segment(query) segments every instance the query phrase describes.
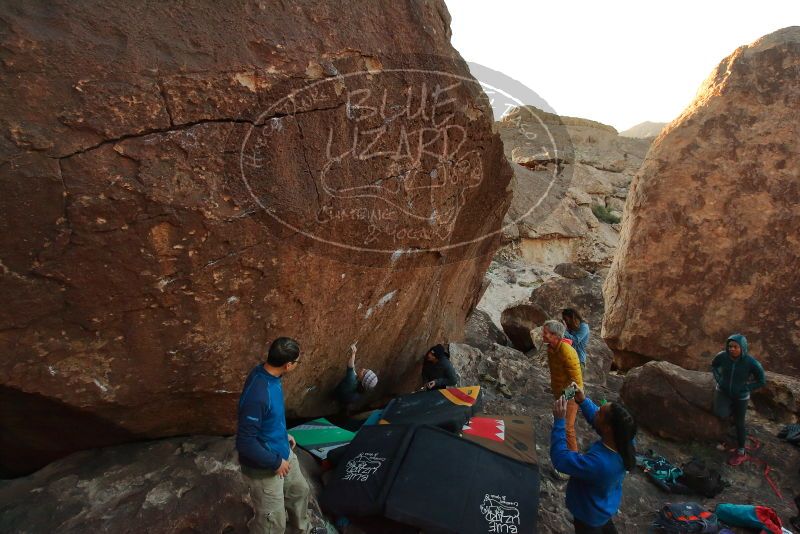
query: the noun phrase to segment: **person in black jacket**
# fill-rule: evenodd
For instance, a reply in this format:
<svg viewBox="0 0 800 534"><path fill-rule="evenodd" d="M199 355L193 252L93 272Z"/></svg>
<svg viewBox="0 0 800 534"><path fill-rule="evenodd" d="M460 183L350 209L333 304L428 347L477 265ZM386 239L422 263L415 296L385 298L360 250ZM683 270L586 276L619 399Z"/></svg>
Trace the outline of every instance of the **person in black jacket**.
<svg viewBox="0 0 800 534"><path fill-rule="evenodd" d="M458 376L449 359L449 354L446 350L443 345L439 344L429 350L425 357L422 369L422 376L424 383L424 388L430 390L457 386L458 380Z"/></svg>

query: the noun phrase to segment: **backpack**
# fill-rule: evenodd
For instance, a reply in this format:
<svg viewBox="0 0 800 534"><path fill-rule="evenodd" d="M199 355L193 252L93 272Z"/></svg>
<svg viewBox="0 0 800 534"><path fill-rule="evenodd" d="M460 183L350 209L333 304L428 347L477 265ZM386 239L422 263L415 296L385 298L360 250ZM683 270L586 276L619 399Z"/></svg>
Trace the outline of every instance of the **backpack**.
<svg viewBox="0 0 800 534"><path fill-rule="evenodd" d="M636 463L645 473L648 479L655 485L665 492L675 494L688 494L692 492L683 483L679 482L679 477L682 476L682 470L672 464L665 457L655 454L653 450L649 450L644 454L636 454Z"/></svg>
<svg viewBox="0 0 800 534"><path fill-rule="evenodd" d="M683 465L682 469L683 473L677 480L687 487L693 492L701 495L707 498L713 498L724 489L725 484L720 474L716 469L708 468L702 459L692 458L689 462Z"/></svg>
<svg viewBox="0 0 800 534"><path fill-rule="evenodd" d="M654 532L662 534L710 534L719 533L720 527L717 516L704 508L700 504L692 502L684 502L682 503L667 503L662 507L652 525Z"/></svg>
<svg viewBox="0 0 800 534"><path fill-rule="evenodd" d="M719 503L716 508L716 515L723 521L729 525L742 527L757 530L764 534L781 534L783 530L781 519L773 509L765 506Z"/></svg>

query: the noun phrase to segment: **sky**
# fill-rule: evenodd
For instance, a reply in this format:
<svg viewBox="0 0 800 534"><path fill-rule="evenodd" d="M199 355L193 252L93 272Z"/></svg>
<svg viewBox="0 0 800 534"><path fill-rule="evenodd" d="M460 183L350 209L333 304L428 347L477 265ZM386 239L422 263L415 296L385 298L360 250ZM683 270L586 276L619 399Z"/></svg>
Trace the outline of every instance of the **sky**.
<svg viewBox="0 0 800 534"><path fill-rule="evenodd" d="M537 93L559 114L590 119L609 124L622 131L644 121L671 122L690 104L701 84L724 57L736 49L780 28L800 24L800 0L760 0L756 2L705 0L658 2L618 0L562 0L546 2L526 0L445 0L452 19L452 43L466 61L479 64L509 76Z"/></svg>

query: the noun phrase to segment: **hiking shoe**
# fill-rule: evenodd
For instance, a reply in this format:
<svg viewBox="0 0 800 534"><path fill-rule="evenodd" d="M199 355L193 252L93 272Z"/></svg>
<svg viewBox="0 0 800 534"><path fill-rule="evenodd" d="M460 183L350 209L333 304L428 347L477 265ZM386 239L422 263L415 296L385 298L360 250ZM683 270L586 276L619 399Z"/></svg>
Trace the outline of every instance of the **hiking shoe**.
<svg viewBox="0 0 800 534"><path fill-rule="evenodd" d="M740 465L747 459L747 455L743 449L738 449L730 456L728 460L728 464L732 466L736 466Z"/></svg>
<svg viewBox="0 0 800 534"><path fill-rule="evenodd" d="M509 399L513 396L511 391L507 384L500 384L497 389L505 398Z"/></svg>
<svg viewBox="0 0 800 534"><path fill-rule="evenodd" d="M480 375L479 379L480 381L492 384L499 382L496 378L491 375L487 373L483 373L485 374Z"/></svg>

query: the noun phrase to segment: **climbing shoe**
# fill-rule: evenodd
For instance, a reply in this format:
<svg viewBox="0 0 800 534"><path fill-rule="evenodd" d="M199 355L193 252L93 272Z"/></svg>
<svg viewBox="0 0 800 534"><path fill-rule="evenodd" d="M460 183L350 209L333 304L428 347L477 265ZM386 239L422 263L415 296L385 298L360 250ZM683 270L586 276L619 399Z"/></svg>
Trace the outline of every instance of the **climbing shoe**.
<svg viewBox="0 0 800 534"><path fill-rule="evenodd" d="M480 375L479 380L486 383L493 384L499 382L496 378L491 375L487 373L483 373L485 374Z"/></svg>

